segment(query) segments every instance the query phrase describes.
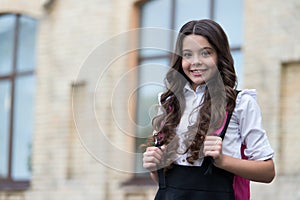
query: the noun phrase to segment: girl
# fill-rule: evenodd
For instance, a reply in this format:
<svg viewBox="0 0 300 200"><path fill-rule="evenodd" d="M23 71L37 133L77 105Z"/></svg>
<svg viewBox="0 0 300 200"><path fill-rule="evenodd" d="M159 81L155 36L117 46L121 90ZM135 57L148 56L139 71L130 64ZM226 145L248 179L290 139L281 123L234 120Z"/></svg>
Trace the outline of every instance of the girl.
<svg viewBox="0 0 300 200"><path fill-rule="evenodd" d="M159 183L159 189L154 199L158 200L230 200L237 199L238 191L234 191L234 177L239 176L253 181L270 183L275 175L274 164L272 159L274 152L271 148L262 124L260 109L257 103L255 90L243 90L237 94L236 88L236 75L227 37L220 25L213 20L190 21L181 28L177 39L175 52L172 59L172 65L166 76L166 91L159 96L161 111L153 120L154 135L150 139L143 157L143 166L150 171L150 175L153 180ZM242 145L246 146L245 150L240 150ZM242 159L243 153L249 159ZM242 196L243 200L249 199L249 197ZM157 146L152 146L154 141Z"/></svg>

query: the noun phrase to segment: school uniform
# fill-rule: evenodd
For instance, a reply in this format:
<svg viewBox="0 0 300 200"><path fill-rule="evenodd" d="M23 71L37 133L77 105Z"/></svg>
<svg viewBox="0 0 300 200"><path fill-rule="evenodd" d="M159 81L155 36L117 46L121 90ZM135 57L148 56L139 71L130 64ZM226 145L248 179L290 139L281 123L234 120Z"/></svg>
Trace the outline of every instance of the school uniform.
<svg viewBox="0 0 300 200"><path fill-rule="evenodd" d="M159 169L159 188L154 200L235 200L233 182L234 178L234 174L218 168L211 164L211 160L202 156L192 164L186 162L190 152L183 154L179 153L175 158L173 167L165 173ZM241 158L241 148L242 144L246 145L244 152L245 156L250 160L265 160L273 158L274 152L270 145L264 129L262 125L261 111L256 101L256 90L243 90L237 95L236 102L236 106L229 122L223 141L222 150L223 154L237 158ZM176 131L180 143L178 151L185 152L186 148L183 142L187 137L188 131L188 127L196 122L198 110L196 109L201 103L202 97L204 93L205 87L199 87L194 91L188 83L184 88L184 93L186 100L186 107ZM209 167L212 167L210 174L205 173Z"/></svg>

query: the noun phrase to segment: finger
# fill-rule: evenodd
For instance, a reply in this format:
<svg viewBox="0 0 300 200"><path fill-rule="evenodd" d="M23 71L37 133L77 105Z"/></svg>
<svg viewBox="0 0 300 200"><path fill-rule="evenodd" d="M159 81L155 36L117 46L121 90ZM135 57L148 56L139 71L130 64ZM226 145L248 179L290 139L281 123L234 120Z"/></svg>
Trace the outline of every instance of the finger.
<svg viewBox="0 0 300 200"><path fill-rule="evenodd" d="M163 151L161 151L165 149L165 147L162 148L162 150L157 147L148 147L144 153L143 156L143 167L148 170L152 171L157 170L157 167L160 163L163 155Z"/></svg>
<svg viewBox="0 0 300 200"><path fill-rule="evenodd" d="M163 154L164 150L165 152L166 146L167 145L164 145L160 147L147 147L146 152L149 151L154 151L160 153L158 154Z"/></svg>
<svg viewBox="0 0 300 200"><path fill-rule="evenodd" d="M153 159L160 161L162 157L163 156L158 153L159 152L152 151L148 151L150 152L145 152L143 155L143 159L147 160L148 161L155 160Z"/></svg>
<svg viewBox="0 0 300 200"><path fill-rule="evenodd" d="M214 140L218 138L219 138L219 136L207 135L205 138L205 140Z"/></svg>
<svg viewBox="0 0 300 200"><path fill-rule="evenodd" d="M218 137L219 136L215 137L215 136L212 138L208 138L204 141L204 145L212 146L217 145L223 144L222 143L222 138Z"/></svg>
<svg viewBox="0 0 300 200"><path fill-rule="evenodd" d="M160 159L155 158L157 157L151 156L146 156L144 157L143 158L143 163L151 163L155 165L159 164L160 163Z"/></svg>
<svg viewBox="0 0 300 200"><path fill-rule="evenodd" d="M222 138L218 136L206 136L205 139L205 141L210 142L221 140L222 140Z"/></svg>
<svg viewBox="0 0 300 200"><path fill-rule="evenodd" d="M206 143L204 144L204 148L203 148L205 151L210 150L221 150L222 148L222 141L216 141L218 142L214 141L213 143Z"/></svg>
<svg viewBox="0 0 300 200"><path fill-rule="evenodd" d="M214 141L213 143L211 142L207 142L205 143L203 148L203 152L205 156L210 156L212 152L214 155L216 152L220 154L222 151L222 141Z"/></svg>
<svg viewBox="0 0 300 200"><path fill-rule="evenodd" d="M168 147L166 145L162 145L160 149L163 153L166 149Z"/></svg>
<svg viewBox="0 0 300 200"><path fill-rule="evenodd" d="M143 157L148 160L150 159L154 159L155 158L157 160L159 160L154 162L159 163L163 156L163 151L157 147L150 147L146 149L146 152L144 152Z"/></svg>
<svg viewBox="0 0 300 200"><path fill-rule="evenodd" d="M160 147L155 147L155 149L153 149L154 152L158 154L162 157L166 149L166 145L164 145Z"/></svg>
<svg viewBox="0 0 300 200"><path fill-rule="evenodd" d="M147 147L146 152L149 151L155 151L159 149L158 147L150 146L151 147Z"/></svg>
<svg viewBox="0 0 300 200"><path fill-rule="evenodd" d="M156 170L158 165L159 165L160 162L161 161L154 157L143 157L143 167L148 170L151 171Z"/></svg>
<svg viewBox="0 0 300 200"><path fill-rule="evenodd" d="M148 170L150 171L154 171L157 170L157 165L153 163L143 163L143 167Z"/></svg>
<svg viewBox="0 0 300 200"><path fill-rule="evenodd" d="M155 152L162 155L163 154L163 150L161 148L157 147L148 147L145 152Z"/></svg>

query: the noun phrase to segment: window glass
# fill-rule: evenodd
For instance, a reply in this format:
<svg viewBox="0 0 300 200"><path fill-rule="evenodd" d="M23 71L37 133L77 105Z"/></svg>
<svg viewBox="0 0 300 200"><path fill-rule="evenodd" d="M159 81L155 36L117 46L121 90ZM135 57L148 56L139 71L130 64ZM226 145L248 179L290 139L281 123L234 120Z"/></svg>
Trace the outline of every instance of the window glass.
<svg viewBox="0 0 300 200"><path fill-rule="evenodd" d="M231 47L241 46L241 45L243 41L243 1L241 0L215 0L215 11L214 9L215 16L215 20L222 26L226 33L228 37L229 41Z"/></svg>
<svg viewBox="0 0 300 200"><path fill-rule="evenodd" d="M20 71L29 70L33 70L35 66L35 59L36 52L35 54L36 36L36 21L32 19L27 17L21 16L19 22L20 20L19 35L18 43L17 66L17 70Z"/></svg>
<svg viewBox="0 0 300 200"><path fill-rule="evenodd" d="M150 123L151 126L151 116L149 116L149 110L152 105L157 104L157 94L162 91L163 91L164 87L164 83L163 83L166 73L169 68L167 57L166 59L152 59L146 60L140 63L139 70L139 74L138 97L138 107L139 107L137 115L137 124L143 127L147 126Z"/></svg>
<svg viewBox="0 0 300 200"><path fill-rule="evenodd" d="M169 62L168 57L164 59L152 59L146 60L140 63L139 70L139 83L137 92L138 94L138 101L136 117L136 125L137 123L136 132L136 151L141 153L140 145L143 144L152 132L152 118L156 115L158 102L158 93L164 90L164 78L166 73L169 68ZM143 170L142 163L142 154L139 154L136 162L136 166L139 171Z"/></svg>
<svg viewBox="0 0 300 200"><path fill-rule="evenodd" d="M176 4L175 9L176 7L175 14L175 31L178 32L181 26L187 22L191 20L197 20L205 18L209 18L209 13L210 9L209 5L210 0L200 0L202 1L196 0L176 0Z"/></svg>
<svg viewBox="0 0 300 200"><path fill-rule="evenodd" d="M10 104L11 99L10 95L11 89L11 85L9 81L5 81L4 80L0 81L0 133L0 178L6 178L8 175L8 159L9 152L8 154L9 142L9 129L10 109L11 111Z"/></svg>
<svg viewBox="0 0 300 200"><path fill-rule="evenodd" d="M35 89L35 78L32 76L23 76L16 79L16 87L14 117L13 153L13 162L12 177L16 180L25 179L29 179L31 174L30 168L32 136L33 130L34 103Z"/></svg>
<svg viewBox="0 0 300 200"><path fill-rule="evenodd" d="M166 54L166 51L161 51L158 49L168 50L170 47L170 38L166 30L171 28L171 21L169 17L171 10L171 0L152 0L141 6L141 18L140 27L147 29L142 29L140 35L140 48L141 48L140 52L141 56L146 56ZM144 49L149 46L151 48Z"/></svg>
<svg viewBox="0 0 300 200"><path fill-rule="evenodd" d="M0 76L2 75L6 75L12 72L13 66L12 68L13 62L13 58L14 38L15 27L16 17L13 15L0 15Z"/></svg>
<svg viewBox="0 0 300 200"><path fill-rule="evenodd" d="M237 77L238 83L238 88L241 89L243 88L243 75L244 77L243 70L243 55L241 51L233 51L231 52L234 60L234 65L236 72L238 79Z"/></svg>
<svg viewBox="0 0 300 200"><path fill-rule="evenodd" d="M158 27L166 29L166 28L170 28L170 22L169 18L171 9L171 1L169 0L151 0L141 6L141 22L140 26L143 27ZM161 11L159 13L159 15L157 11Z"/></svg>

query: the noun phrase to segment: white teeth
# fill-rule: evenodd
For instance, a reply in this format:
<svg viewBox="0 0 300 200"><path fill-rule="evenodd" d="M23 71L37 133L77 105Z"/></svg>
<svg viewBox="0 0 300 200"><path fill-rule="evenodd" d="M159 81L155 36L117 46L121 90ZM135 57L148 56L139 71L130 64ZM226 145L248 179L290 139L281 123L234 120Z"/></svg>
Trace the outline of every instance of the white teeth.
<svg viewBox="0 0 300 200"><path fill-rule="evenodd" d="M207 70L205 69L193 69L195 70L191 70L189 71L196 72L202 72Z"/></svg>

